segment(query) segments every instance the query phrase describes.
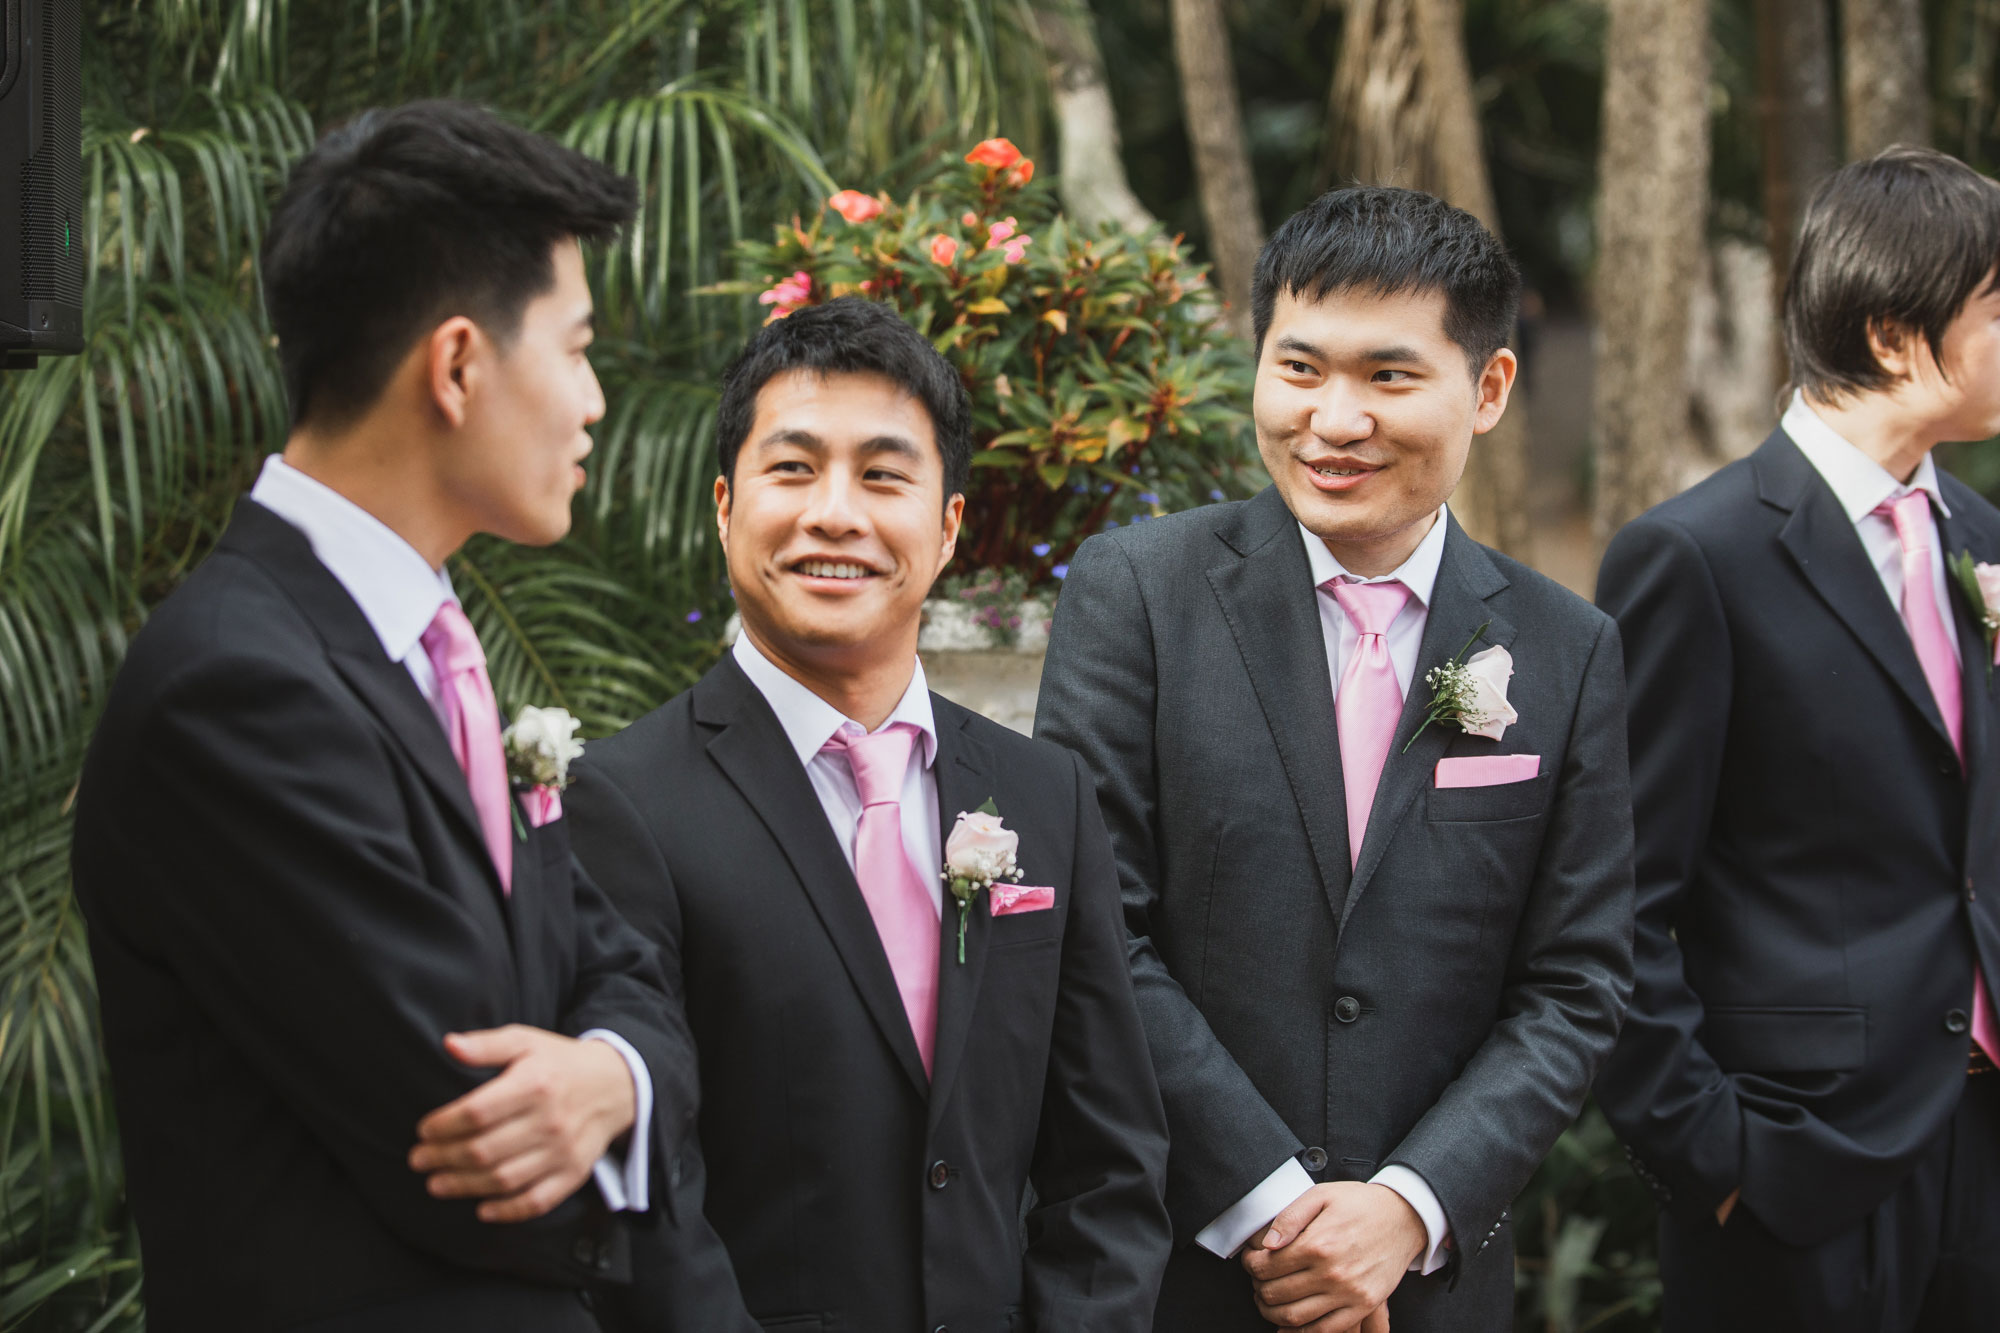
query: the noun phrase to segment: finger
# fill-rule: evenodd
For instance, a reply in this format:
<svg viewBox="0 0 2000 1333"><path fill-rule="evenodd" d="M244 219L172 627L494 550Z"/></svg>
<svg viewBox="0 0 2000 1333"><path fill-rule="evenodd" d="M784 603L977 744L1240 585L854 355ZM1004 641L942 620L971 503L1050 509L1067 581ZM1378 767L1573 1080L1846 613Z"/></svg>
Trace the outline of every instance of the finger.
<svg viewBox="0 0 2000 1333"><path fill-rule="evenodd" d="M1275 1250L1287 1244L1304 1230L1309 1223L1322 1211L1325 1205L1325 1196L1319 1187L1306 1192L1276 1216L1261 1238L1260 1243L1264 1248Z"/></svg>
<svg viewBox="0 0 2000 1333"><path fill-rule="evenodd" d="M1331 1315L1338 1315L1348 1308L1339 1297L1321 1293L1317 1293L1300 1300L1272 1304L1259 1299L1257 1305L1260 1314L1269 1322L1288 1328L1305 1327ZM1361 1311L1357 1308L1355 1312L1357 1323Z"/></svg>
<svg viewBox="0 0 2000 1333"><path fill-rule="evenodd" d="M441 1171L471 1171L491 1168L521 1154L547 1147L546 1135L538 1134L534 1117L521 1115L469 1137L432 1141L421 1141L411 1149L407 1161L412 1169L426 1174Z"/></svg>
<svg viewBox="0 0 2000 1333"><path fill-rule="evenodd" d="M438 1142L467 1138L531 1111L540 1102L542 1091L538 1082L511 1068L472 1091L428 1114L417 1126L419 1139Z"/></svg>
<svg viewBox="0 0 2000 1333"><path fill-rule="evenodd" d="M443 1040L447 1052L462 1063L476 1067L489 1067L507 1064L533 1049L536 1030L516 1023L498 1028L447 1034Z"/></svg>
<svg viewBox="0 0 2000 1333"><path fill-rule="evenodd" d="M433 1196L443 1198L506 1198L532 1187L547 1177L565 1170L569 1161L558 1153L539 1149L514 1156L491 1168L432 1173L427 1180L427 1188Z"/></svg>
<svg viewBox="0 0 2000 1333"><path fill-rule="evenodd" d="M1360 1295L1322 1270L1316 1268L1284 1275L1271 1280L1257 1282L1255 1286L1260 1300L1274 1308L1319 1295L1330 1297L1339 1305L1359 1302Z"/></svg>
<svg viewBox="0 0 2000 1333"><path fill-rule="evenodd" d="M581 1172L566 1170L546 1175L529 1187L513 1195L498 1199L490 1199L478 1206L477 1214L481 1221L493 1223L511 1223L527 1221L550 1212L575 1192L589 1173L587 1167Z"/></svg>
<svg viewBox="0 0 2000 1333"><path fill-rule="evenodd" d="M1385 1302L1364 1319L1360 1327L1360 1333L1390 1333L1390 1320L1387 1305Z"/></svg>
<svg viewBox="0 0 2000 1333"><path fill-rule="evenodd" d="M1279 1249L1261 1249L1246 1253L1242 1261L1243 1267L1258 1281L1269 1281L1309 1270L1319 1262L1321 1256L1313 1252L1313 1247L1298 1243L1311 1233L1310 1227L1291 1243Z"/></svg>

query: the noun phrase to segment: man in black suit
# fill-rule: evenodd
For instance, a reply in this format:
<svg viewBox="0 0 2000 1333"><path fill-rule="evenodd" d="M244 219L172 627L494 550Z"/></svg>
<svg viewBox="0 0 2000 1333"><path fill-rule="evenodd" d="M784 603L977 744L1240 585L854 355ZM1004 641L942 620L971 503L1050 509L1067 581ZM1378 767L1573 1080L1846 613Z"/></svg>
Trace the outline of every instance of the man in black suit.
<svg viewBox="0 0 2000 1333"><path fill-rule="evenodd" d="M592 309L578 239L606 239L633 214L633 186L600 165L464 104L428 103L361 117L299 163L269 225L262 272L296 423L207 561L156 611L123 664L85 766L75 821L74 882L88 925L154 1330L593 1331L588 1285L629 1272L627 1230L613 1210L645 1212L693 1118L692 1048L649 949L575 867L552 791L513 792L485 660L442 566L475 530L538 545L561 537L603 400L585 354Z"/></svg>
<svg viewBox="0 0 2000 1333"><path fill-rule="evenodd" d="M1115 871L1088 777L1070 754L1015 734L928 692L915 649L923 601L955 547L970 456L969 401L952 367L887 306L846 298L800 311L763 329L728 374L718 412L718 521L743 630L732 651L695 687L618 735L590 746L571 797L579 855L625 914L659 945L700 1051L703 1103L679 1226L663 1228L640 1287L607 1303L607 1327L711 1333L819 1329L874 1333L1137 1333L1148 1326L1170 1237L1160 1195L1166 1152L1163 1116L1126 965ZM971 848L993 858L948 893L943 869Z"/></svg>
<svg viewBox="0 0 2000 1333"><path fill-rule="evenodd" d="M1660 1199L1667 1330L1990 1330L2000 1308L2000 1091L1989 992L2000 976L2000 715L1995 712L1993 624L1982 596L1951 564L2000 562L2000 513L1932 462L1933 445L2000 433L2000 187L1942 154L1897 148L1831 176L1808 207L1785 298L1785 335L1797 392L1778 430L1751 456L1632 522L1608 548L1598 598L1622 626L1629 679L1638 876L1637 985L1629 1021L1596 1095Z"/></svg>
<svg viewBox="0 0 2000 1333"><path fill-rule="evenodd" d="M1630 981L1630 840L1618 640L1610 620L1543 577L1469 539L1445 508L1475 438L1500 421L1512 383L1517 271L1498 243L1469 215L1412 190L1348 189L1327 194L1278 229L1259 259L1252 296L1259 357L1253 404L1261 454L1276 484L1259 496L1092 537L1073 559L1054 623L1036 730L1080 752L1093 771L1120 865L1134 973L1173 1136L1167 1196L1178 1240L1155 1328L1203 1333L1281 1325L1456 1332L1510 1328L1514 1285L1507 1207L1575 1113L1615 1033Z"/></svg>

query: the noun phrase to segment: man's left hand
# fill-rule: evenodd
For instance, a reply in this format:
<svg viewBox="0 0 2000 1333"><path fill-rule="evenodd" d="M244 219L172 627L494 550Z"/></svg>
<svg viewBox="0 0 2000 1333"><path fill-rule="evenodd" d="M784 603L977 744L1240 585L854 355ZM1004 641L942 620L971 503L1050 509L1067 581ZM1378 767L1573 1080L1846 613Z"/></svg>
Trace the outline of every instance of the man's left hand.
<svg viewBox="0 0 2000 1333"><path fill-rule="evenodd" d="M546 1214L579 1188L612 1142L634 1125L637 1098L631 1071L620 1054L606 1042L581 1040L519 1024L500 1028L446 1036L445 1049L464 1064L479 1067L505 1066L503 1072L478 1088L425 1116L418 1126L419 1142L409 1154L410 1167L429 1176L428 1188L434 1196L481 1198L477 1216L488 1222L518 1222Z"/></svg>
<svg viewBox="0 0 2000 1333"><path fill-rule="evenodd" d="M1280 1327L1311 1327L1317 1333L1339 1333L1356 1328L1380 1310L1414 1260L1428 1245L1428 1234L1420 1217L1402 1196L1385 1186L1352 1182L1320 1183L1283 1211L1243 1254L1241 1262L1253 1279L1259 1313ZM1386 1324L1386 1312L1376 1322Z"/></svg>

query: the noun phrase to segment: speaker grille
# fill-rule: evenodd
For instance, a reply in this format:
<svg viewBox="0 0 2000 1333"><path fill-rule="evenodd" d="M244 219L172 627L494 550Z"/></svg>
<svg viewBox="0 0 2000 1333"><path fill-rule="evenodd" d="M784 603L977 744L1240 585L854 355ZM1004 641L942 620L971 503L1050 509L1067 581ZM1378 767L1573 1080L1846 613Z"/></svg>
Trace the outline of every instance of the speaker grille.
<svg viewBox="0 0 2000 1333"><path fill-rule="evenodd" d="M80 158L76 150L80 134L80 42L78 5L41 0L38 62L40 143L22 169L22 288L24 299L80 303L82 294L81 227L75 213L80 204Z"/></svg>

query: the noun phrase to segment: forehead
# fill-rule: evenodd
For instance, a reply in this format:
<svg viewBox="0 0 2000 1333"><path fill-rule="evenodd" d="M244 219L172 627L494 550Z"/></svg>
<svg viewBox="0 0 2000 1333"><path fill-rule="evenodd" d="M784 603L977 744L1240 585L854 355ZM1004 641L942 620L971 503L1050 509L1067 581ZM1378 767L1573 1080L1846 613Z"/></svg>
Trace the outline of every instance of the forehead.
<svg viewBox="0 0 2000 1333"><path fill-rule="evenodd" d="M1448 302L1442 289L1389 292L1364 287L1338 289L1320 298L1307 293L1280 292L1274 305L1272 322L1266 337L1267 348L1289 336L1328 350L1399 345L1433 348L1450 343L1444 325Z"/></svg>
<svg viewBox="0 0 2000 1333"><path fill-rule="evenodd" d="M829 444L854 444L884 435L898 435L935 451L934 428L928 411L914 395L891 378L874 372L826 371L799 368L782 371L767 380L756 395L750 443L756 445L774 432L806 432Z"/></svg>

